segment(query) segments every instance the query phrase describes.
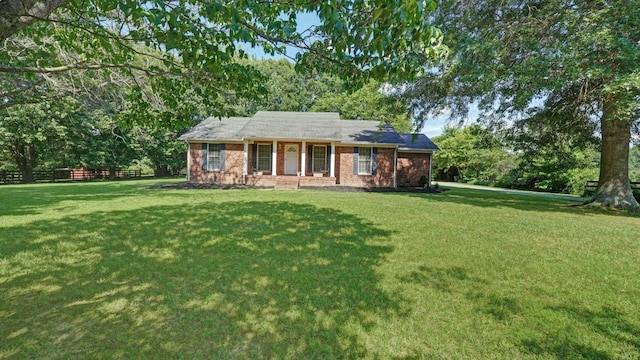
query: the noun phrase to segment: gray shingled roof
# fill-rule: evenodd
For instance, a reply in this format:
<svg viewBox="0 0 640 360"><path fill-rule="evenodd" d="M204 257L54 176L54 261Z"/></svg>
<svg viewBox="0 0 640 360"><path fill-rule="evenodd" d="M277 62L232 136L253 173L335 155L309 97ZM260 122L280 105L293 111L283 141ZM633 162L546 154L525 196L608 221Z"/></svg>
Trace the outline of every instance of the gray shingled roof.
<svg viewBox="0 0 640 360"><path fill-rule="evenodd" d="M255 115L239 133L244 138L292 139L314 139L336 141L340 140L339 114L335 113L319 112L315 113L311 112L277 112L259 111Z"/></svg>
<svg viewBox="0 0 640 360"><path fill-rule="evenodd" d="M348 120L344 120L339 123L342 132L341 141L345 143L356 144L367 144L371 143L382 144L401 144L405 142L403 140L391 125L385 124L381 126L380 122L376 121Z"/></svg>
<svg viewBox="0 0 640 360"><path fill-rule="evenodd" d="M404 140L404 145L399 146L399 150L421 150L438 151L440 150L436 144L429 138L424 134L407 134L403 133L398 135Z"/></svg>
<svg viewBox="0 0 640 360"><path fill-rule="evenodd" d="M239 133L251 119L247 117L234 117L221 119L210 117L196 125L186 133L179 137L180 140L214 140L212 141L228 140L241 141L242 137Z"/></svg>
<svg viewBox="0 0 640 360"><path fill-rule="evenodd" d="M347 120L339 120L339 113L317 112L281 112L259 111L252 118L242 117L235 117L219 119L215 118L208 118L178 138L187 141L240 141L244 139L274 139L334 141L349 144L392 144L408 150L437 150L436 146L426 136L418 137L415 143L411 143L411 134L400 134L390 125L382 125L377 121ZM409 135L409 140L404 136Z"/></svg>

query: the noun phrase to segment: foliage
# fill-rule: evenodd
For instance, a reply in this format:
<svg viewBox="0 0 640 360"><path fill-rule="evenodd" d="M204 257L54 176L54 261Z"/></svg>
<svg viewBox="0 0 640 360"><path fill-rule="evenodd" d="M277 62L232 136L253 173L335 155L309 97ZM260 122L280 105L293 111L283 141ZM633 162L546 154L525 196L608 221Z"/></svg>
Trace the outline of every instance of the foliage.
<svg viewBox="0 0 640 360"><path fill-rule="evenodd" d="M130 118L143 122L150 111L154 121L161 121L163 125L188 126L194 120L188 116L195 110L189 102L183 102L188 91L214 116L229 115L230 108L223 105L225 97L255 99L264 94L264 79L258 70L242 60L248 57L242 46L262 47L267 54L285 54L285 44L301 51L296 58L298 68L334 73L354 84L364 83L371 79L399 81L413 78L428 60L444 52L439 31L430 25L428 15L435 7L435 2L430 0L408 2L396 0L357 1L345 0L328 3L324 1L212 1L202 2L189 0L136 2L126 1L43 0L43 2L15 0L7 0L0 5L0 38L3 47L0 53L0 80L4 107L33 100L44 88L64 82L70 92L78 88L91 93L77 78L89 74L95 78L94 85L125 82L133 87L126 98L132 104ZM321 25L298 30L297 15L306 12L317 13Z"/></svg>
<svg viewBox="0 0 640 360"><path fill-rule="evenodd" d="M232 111L240 116L252 116L257 110L272 111L309 111L311 107L317 98L344 91L344 81L334 76L315 73L306 73L296 72L294 64L286 59L275 60L271 59L245 61L247 64L257 69L265 80L266 95L258 99L243 99L231 96L226 99L226 103L232 107Z"/></svg>
<svg viewBox="0 0 640 360"><path fill-rule="evenodd" d="M637 265L639 216L567 206L567 201L456 188L441 194L328 193L321 191L257 191L149 190L145 186L169 182L140 180L107 183L0 186L0 299L2 315L0 354L5 357L29 358L120 357L143 358L487 358L537 359L542 358L638 358L640 269ZM424 217L423 208L429 209L429 222Z"/></svg>
<svg viewBox="0 0 640 360"><path fill-rule="evenodd" d="M233 98L228 100L236 113L243 116L252 116L257 110L276 111L320 111L339 112L342 119L357 119L376 120L393 124L398 131L405 132L411 131L412 121L409 115L408 105L388 91L384 92L380 83L372 81L355 91L351 91L347 89L344 81L332 75L315 73L309 74L296 73L293 64L284 59L279 60L262 60L248 62L253 66L268 80L266 84L267 94L262 100L245 100Z"/></svg>
<svg viewBox="0 0 640 360"><path fill-rule="evenodd" d="M154 176L166 176L179 174L182 170L186 168L186 146L184 142L177 140L179 133L165 129L137 127L133 129L136 143L139 144L143 158L148 160L153 169Z"/></svg>
<svg viewBox="0 0 640 360"><path fill-rule="evenodd" d="M633 181L640 181L640 145L636 145L631 148L630 151L629 161L630 177Z"/></svg>
<svg viewBox="0 0 640 360"><path fill-rule="evenodd" d="M499 138L488 129L478 125L472 125L465 127L445 127L443 134L433 138L434 142L441 150L434 154L432 167L437 179L453 181L455 180L472 181L476 180L490 182L495 182L500 175L506 173L513 165L511 158L504 148Z"/></svg>
<svg viewBox="0 0 640 360"><path fill-rule="evenodd" d="M418 184L423 187L427 187L429 184L429 179L425 176L424 175L420 177Z"/></svg>
<svg viewBox="0 0 640 360"><path fill-rule="evenodd" d="M463 2L446 0L435 14L434 23L441 27L446 35L445 41L451 48L452 57L431 68L430 72L412 87L414 103L425 116L447 110L454 117L463 118L467 116L470 104L478 104L481 119L500 125L508 126L515 121L524 124L542 114L546 118L555 118L565 126L561 128L567 133L584 133L581 129L598 128L602 134L602 161L600 165L600 188L596 200L597 204L625 207L638 207L637 203L632 200L627 182L627 147L620 144L629 143L629 133L638 122L640 106L640 49L637 45L640 40L640 8L626 1L577 2L564 0L540 1L519 0L506 2L491 0Z"/></svg>
<svg viewBox="0 0 640 360"><path fill-rule="evenodd" d="M525 124L520 124L513 127L509 133L508 140L514 150L518 155L518 166L509 173L508 179L503 179L502 185L515 188L579 194L584 194L584 181L597 179L600 162L600 154L597 150L596 146L597 141L593 138L593 129L587 127L582 134L578 129L578 125L574 126L575 132L571 133L557 128L563 124L547 119L532 118L527 120Z"/></svg>
<svg viewBox="0 0 640 360"><path fill-rule="evenodd" d="M412 121L409 115L408 105L406 103L389 93L384 93L383 89L380 83L372 81L354 92L328 93L323 97L318 98L311 108L312 111L330 111L339 112L342 119L352 119L375 120L391 124L400 132L410 132L412 127Z"/></svg>
<svg viewBox="0 0 640 360"><path fill-rule="evenodd" d="M6 164L12 164L22 172L24 182L31 182L33 178L33 171L41 162L53 167L62 163L69 152L69 135L73 133L73 129L83 118L80 112L81 104L71 98L64 98L57 101L44 102L35 104L26 104L5 109L0 112L0 155Z"/></svg>

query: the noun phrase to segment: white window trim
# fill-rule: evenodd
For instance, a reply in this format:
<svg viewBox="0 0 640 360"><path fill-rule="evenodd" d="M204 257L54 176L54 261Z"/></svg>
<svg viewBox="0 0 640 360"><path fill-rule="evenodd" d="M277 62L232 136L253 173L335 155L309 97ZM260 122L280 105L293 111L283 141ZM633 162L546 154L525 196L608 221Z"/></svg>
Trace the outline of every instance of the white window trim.
<svg viewBox="0 0 640 360"><path fill-rule="evenodd" d="M271 148L272 144L266 144L258 143L256 148L256 171L261 172L268 172L272 171L271 166L272 168L272 153ZM269 157L269 168L267 169L260 169L260 147L266 147L270 150L268 151Z"/></svg>
<svg viewBox="0 0 640 360"><path fill-rule="evenodd" d="M324 162L323 167L326 167L327 161L327 146L321 145L313 145L312 148L313 153L312 156L312 172L317 173L324 173L328 171L326 168L322 170L318 171L315 170L316 152L316 148L321 148L324 153Z"/></svg>
<svg viewBox="0 0 640 360"><path fill-rule="evenodd" d="M207 144L207 171L221 171L222 166L221 149L221 144L215 143L211 143ZM212 165L212 161L211 160L215 158L215 157L211 155L215 153L217 153L218 163L219 161L219 166L214 168ZM213 151L211 147L216 147L217 145L217 150Z"/></svg>
<svg viewBox="0 0 640 360"><path fill-rule="evenodd" d="M373 149L372 147L359 147L358 152L358 175L372 175L373 169ZM369 163L368 168L369 166L369 171L367 172L361 172L360 170L361 156L361 150L364 148L364 149L368 149L370 150L369 159Z"/></svg>

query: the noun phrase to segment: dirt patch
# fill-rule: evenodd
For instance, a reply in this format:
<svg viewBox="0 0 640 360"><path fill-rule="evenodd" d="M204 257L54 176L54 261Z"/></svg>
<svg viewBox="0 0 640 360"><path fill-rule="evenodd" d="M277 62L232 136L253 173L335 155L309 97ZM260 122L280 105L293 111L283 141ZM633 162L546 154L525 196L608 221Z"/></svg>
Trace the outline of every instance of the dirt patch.
<svg viewBox="0 0 640 360"><path fill-rule="evenodd" d="M323 187L309 186L298 187L303 190L316 190L342 192L389 192L412 193L439 193L449 190L445 188L402 187L394 188L365 188L345 186L327 186ZM221 190L238 189L273 189L273 187L264 187L241 185L225 185L209 183L200 183L181 182L177 183L148 186L147 189L167 189L171 190L192 189L206 189L210 190L217 189Z"/></svg>

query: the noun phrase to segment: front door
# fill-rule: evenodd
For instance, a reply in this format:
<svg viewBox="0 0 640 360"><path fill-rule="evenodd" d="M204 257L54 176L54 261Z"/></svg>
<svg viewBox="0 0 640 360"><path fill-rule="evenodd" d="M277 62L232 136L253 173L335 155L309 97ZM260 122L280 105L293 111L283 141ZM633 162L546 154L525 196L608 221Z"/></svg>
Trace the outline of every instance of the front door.
<svg viewBox="0 0 640 360"><path fill-rule="evenodd" d="M284 161L285 165L284 174L290 174L297 175L298 171L298 144L287 144L285 147L285 156Z"/></svg>

